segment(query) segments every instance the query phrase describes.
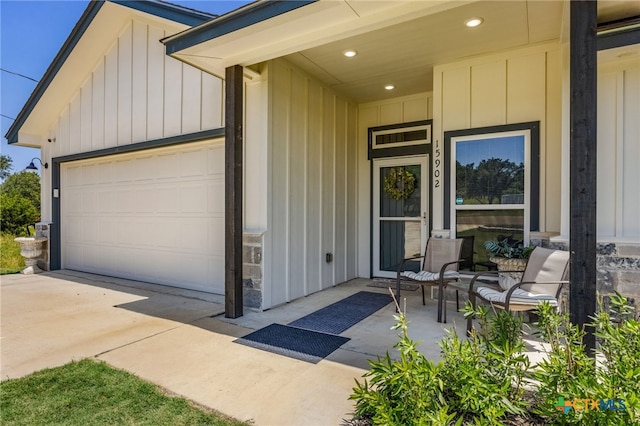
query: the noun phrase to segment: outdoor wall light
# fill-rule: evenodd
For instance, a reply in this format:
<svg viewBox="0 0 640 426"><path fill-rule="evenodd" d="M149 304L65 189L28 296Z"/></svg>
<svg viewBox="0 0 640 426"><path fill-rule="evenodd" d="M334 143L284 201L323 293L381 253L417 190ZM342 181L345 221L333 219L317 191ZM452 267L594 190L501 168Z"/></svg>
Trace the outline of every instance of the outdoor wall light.
<svg viewBox="0 0 640 426"><path fill-rule="evenodd" d="M56 138L49 138L48 141L49 143L54 142L56 142Z"/></svg>
<svg viewBox="0 0 640 426"><path fill-rule="evenodd" d="M42 166L46 169L48 168L48 163L42 163L42 162L38 157L34 157L31 161L29 165L24 169L27 170L38 170L37 166L34 164L34 160L38 160Z"/></svg>
<svg viewBox="0 0 640 426"><path fill-rule="evenodd" d="M343 54L344 56L349 58L353 57L357 55L357 52L354 50L347 50L343 52Z"/></svg>
<svg viewBox="0 0 640 426"><path fill-rule="evenodd" d="M387 84L389 85L385 85L384 88L387 90L392 90L396 87L392 84Z"/></svg>

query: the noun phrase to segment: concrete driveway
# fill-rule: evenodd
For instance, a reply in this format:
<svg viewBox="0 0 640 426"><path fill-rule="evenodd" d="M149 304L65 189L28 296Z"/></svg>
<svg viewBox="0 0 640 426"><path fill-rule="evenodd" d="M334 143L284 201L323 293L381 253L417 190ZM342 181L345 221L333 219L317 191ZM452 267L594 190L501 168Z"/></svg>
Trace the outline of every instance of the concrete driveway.
<svg viewBox="0 0 640 426"><path fill-rule="evenodd" d="M58 271L35 275L7 275L1 277L1 356L0 373L2 380L20 377L44 368L57 366L87 357L93 357L135 374L175 393L241 420L252 420L258 425L336 425L349 418L354 406L348 399L355 382L368 368L368 360L392 350L398 333L392 330L394 307L389 305L343 333L352 339L318 364L312 364L233 343L235 339L274 322L284 324L363 289L370 280L354 280L281 307L262 312L248 311L243 317L234 320L224 319L224 297L214 295L71 271ZM421 306L418 292L408 297L414 339L425 342L421 348L432 358L438 358L439 349L436 344L447 326L435 323L435 301L426 307ZM450 316L464 329L461 315L452 312ZM386 292L379 288L365 288L369 291Z"/></svg>

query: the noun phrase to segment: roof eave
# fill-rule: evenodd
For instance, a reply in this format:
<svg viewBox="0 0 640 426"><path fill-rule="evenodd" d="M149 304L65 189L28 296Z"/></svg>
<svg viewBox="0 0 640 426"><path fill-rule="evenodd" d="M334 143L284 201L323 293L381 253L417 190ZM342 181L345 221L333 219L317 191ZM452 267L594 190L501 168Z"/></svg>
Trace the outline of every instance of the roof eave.
<svg viewBox="0 0 640 426"><path fill-rule="evenodd" d="M270 0L268 1L259 1L238 9L230 13L218 17L212 20L167 38L163 40L166 50L166 55L171 55L204 42L221 36L250 26L277 16L287 13L304 6L314 3L319 0Z"/></svg>
<svg viewBox="0 0 640 426"><path fill-rule="evenodd" d="M196 25L208 20L213 19L216 15L200 12L180 6L167 3L137 0L133 1L121 0L91 0L87 7L59 51L10 127L5 136L9 144L18 144L20 130L66 61L73 51L84 34L91 24L106 1L186 25Z"/></svg>

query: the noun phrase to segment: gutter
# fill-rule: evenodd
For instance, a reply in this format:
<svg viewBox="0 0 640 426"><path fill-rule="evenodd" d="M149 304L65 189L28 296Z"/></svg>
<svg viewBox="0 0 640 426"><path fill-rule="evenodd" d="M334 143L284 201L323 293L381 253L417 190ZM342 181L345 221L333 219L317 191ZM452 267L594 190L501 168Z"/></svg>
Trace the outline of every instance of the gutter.
<svg viewBox="0 0 640 426"><path fill-rule="evenodd" d="M202 43L267 20L313 3L319 0L260 0L223 15L197 26L161 40L165 45L167 55L171 55Z"/></svg>

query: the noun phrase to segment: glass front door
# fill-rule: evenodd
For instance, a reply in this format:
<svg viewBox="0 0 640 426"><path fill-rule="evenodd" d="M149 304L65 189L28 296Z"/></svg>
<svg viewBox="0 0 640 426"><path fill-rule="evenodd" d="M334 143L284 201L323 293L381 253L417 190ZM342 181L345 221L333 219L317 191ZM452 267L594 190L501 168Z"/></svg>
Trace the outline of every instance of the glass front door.
<svg viewBox="0 0 640 426"><path fill-rule="evenodd" d="M405 258L423 254L427 240L428 184L428 155L378 159L373 161L373 228L372 261L373 277L395 277L400 262ZM410 263L409 268L417 270L421 264L419 260Z"/></svg>

